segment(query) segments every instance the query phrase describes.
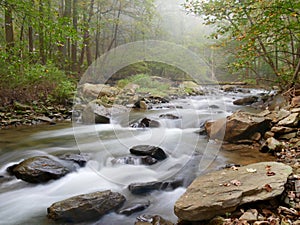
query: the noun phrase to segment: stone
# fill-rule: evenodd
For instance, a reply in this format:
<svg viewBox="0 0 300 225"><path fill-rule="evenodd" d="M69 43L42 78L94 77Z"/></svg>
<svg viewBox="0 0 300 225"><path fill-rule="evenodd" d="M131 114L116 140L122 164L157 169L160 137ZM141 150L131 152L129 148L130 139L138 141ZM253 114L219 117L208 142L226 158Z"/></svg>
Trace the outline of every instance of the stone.
<svg viewBox="0 0 300 225"><path fill-rule="evenodd" d="M195 82L193 81L183 81L179 86L180 89L184 90L187 94L196 95L203 95L204 93L204 92L201 86Z"/></svg>
<svg viewBox="0 0 300 225"><path fill-rule="evenodd" d="M79 87L79 89L85 99L93 100L99 97L108 96L106 97L116 96L120 91L119 89L114 87L110 87L109 85L101 84L94 84L86 83Z"/></svg>
<svg viewBox="0 0 300 225"><path fill-rule="evenodd" d="M129 185L128 188L131 193L136 195L145 194L151 192L155 190L173 190L181 186L183 186L183 180L173 180L171 181L156 181L144 183L134 183Z"/></svg>
<svg viewBox="0 0 300 225"><path fill-rule="evenodd" d="M300 113L300 108L293 108L292 110L291 108L291 113Z"/></svg>
<svg viewBox="0 0 300 225"><path fill-rule="evenodd" d="M269 131L268 131L264 134L264 138L267 139L271 137L274 137L275 135L273 132Z"/></svg>
<svg viewBox="0 0 300 225"><path fill-rule="evenodd" d="M297 126L299 121L299 113L293 113L291 114L287 117L284 119L279 121L278 124L280 126Z"/></svg>
<svg viewBox="0 0 300 225"><path fill-rule="evenodd" d="M71 161L77 164L81 167L84 167L89 159L90 159L90 155L86 153L81 153L77 154L73 153L66 153L62 155L57 156L59 157L57 158L67 161Z"/></svg>
<svg viewBox="0 0 300 225"><path fill-rule="evenodd" d="M160 118L173 120L180 119L180 117L172 114L163 114L158 117Z"/></svg>
<svg viewBox="0 0 300 225"><path fill-rule="evenodd" d="M251 96L247 97L240 99L234 101L233 104L236 105L250 105L258 100L258 97L256 96Z"/></svg>
<svg viewBox="0 0 300 225"><path fill-rule="evenodd" d="M276 198L282 194L284 190L284 186L287 181L288 177L292 172L292 168L289 166L281 163L273 162L261 162L238 168L238 170L227 169L206 174L199 177L189 186L184 194L179 198L175 204L174 211L177 216L182 220L193 221L209 220L216 216L222 215L233 212L240 206L249 203L254 203L258 201L268 201ZM274 172L273 176L268 176L266 168L267 166L270 171Z"/></svg>
<svg viewBox="0 0 300 225"><path fill-rule="evenodd" d="M150 127L154 128L156 127L160 127L160 123L158 121L147 118L143 118L143 119L130 125L131 127L136 128L143 128Z"/></svg>
<svg viewBox="0 0 300 225"><path fill-rule="evenodd" d="M277 122L287 117L291 114L290 111L284 109L280 109L277 113L276 118L278 120L274 121Z"/></svg>
<svg viewBox="0 0 300 225"><path fill-rule="evenodd" d="M137 222L136 220L135 225L175 225L171 222L166 220L160 216L158 215L153 216L151 215L142 215L138 217L137 218Z"/></svg>
<svg viewBox="0 0 300 225"><path fill-rule="evenodd" d="M38 157L33 157L25 160L21 162L12 169L12 173L18 178L30 183L41 183L46 182L53 179L55 180L60 178L71 172L71 170L63 165L59 162L53 159L46 156L36 156Z"/></svg>
<svg viewBox="0 0 300 225"><path fill-rule="evenodd" d="M130 204L123 206L119 211L118 209L118 214L123 214L128 216L134 213L139 212L144 210L150 206L150 202L148 201L146 202L130 203Z"/></svg>
<svg viewBox="0 0 300 225"><path fill-rule="evenodd" d="M293 138L297 137L297 132L293 132L291 133L285 134L280 136L279 139L282 139L289 140Z"/></svg>
<svg viewBox="0 0 300 225"><path fill-rule="evenodd" d="M280 126L275 126L271 128L271 132L280 134L284 134L292 132L296 130L295 128Z"/></svg>
<svg viewBox="0 0 300 225"><path fill-rule="evenodd" d="M72 197L52 204L47 210L49 218L55 221L76 222L83 222L91 220L97 220L106 214L112 211L115 211L122 206L122 204L127 200L124 196L119 193L108 190L107 191L95 192L87 194L84 194Z"/></svg>
<svg viewBox="0 0 300 225"><path fill-rule="evenodd" d="M252 209L248 210L244 213L243 214L239 219L240 220L246 220L248 222L253 222L258 220L258 211L255 209Z"/></svg>
<svg viewBox="0 0 300 225"><path fill-rule="evenodd" d="M269 137L263 145L262 144L261 151L264 152L269 152L276 151L280 151L282 147L283 146L281 142L272 137L270 137L270 139Z"/></svg>
<svg viewBox="0 0 300 225"><path fill-rule="evenodd" d="M263 133L270 129L271 119L268 118L251 115L245 112L238 111L233 114L225 119L221 119L214 121L210 121L206 122L205 127L209 137L213 139L216 139L234 143L235 142L241 140L246 140L251 138L254 134L258 132L262 134Z"/></svg>
<svg viewBox="0 0 300 225"><path fill-rule="evenodd" d="M82 122L85 124L109 124L111 119L113 116L128 112L128 108L124 106L118 105L102 105L102 103L97 101L93 101L88 104L85 108L82 113Z"/></svg>
<svg viewBox="0 0 300 225"><path fill-rule="evenodd" d="M132 146L134 147L130 148L130 153L135 155L142 156L150 156L158 160L163 160L167 158L167 156L163 149L157 146L145 145L138 145L136 146Z"/></svg>
<svg viewBox="0 0 300 225"><path fill-rule="evenodd" d="M223 91L226 92L231 92L235 91L235 86L233 85L224 85L222 88Z"/></svg>

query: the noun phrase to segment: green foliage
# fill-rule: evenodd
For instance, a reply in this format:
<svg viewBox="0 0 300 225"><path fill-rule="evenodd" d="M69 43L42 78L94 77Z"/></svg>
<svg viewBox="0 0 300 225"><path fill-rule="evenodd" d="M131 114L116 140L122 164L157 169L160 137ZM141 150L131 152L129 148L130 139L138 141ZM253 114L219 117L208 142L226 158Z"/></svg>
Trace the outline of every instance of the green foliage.
<svg viewBox="0 0 300 225"><path fill-rule="evenodd" d="M139 85L139 88L135 91L142 93L149 93L153 95L163 96L167 95L168 91L170 88L170 84L169 84L165 82L161 82L154 77L147 74L139 74L126 78L118 81L117 85L119 86L117 87L123 88L130 84L134 84Z"/></svg>
<svg viewBox="0 0 300 225"><path fill-rule="evenodd" d="M298 77L300 58L298 54L300 32L298 19L300 7L300 0L291 1L289 0L267 1L257 1L247 0L243 1L221 0L211 0L207 1L193 0L186 0L185 8L191 12L202 16L206 25L213 25L217 29L210 35L214 39L222 39L220 46L226 46L234 44L231 52L234 56L235 60L231 63L231 67L238 70L245 69L251 69L256 70L257 62L262 60L272 69L272 73L277 77L278 84L283 87L287 84L297 82Z"/></svg>

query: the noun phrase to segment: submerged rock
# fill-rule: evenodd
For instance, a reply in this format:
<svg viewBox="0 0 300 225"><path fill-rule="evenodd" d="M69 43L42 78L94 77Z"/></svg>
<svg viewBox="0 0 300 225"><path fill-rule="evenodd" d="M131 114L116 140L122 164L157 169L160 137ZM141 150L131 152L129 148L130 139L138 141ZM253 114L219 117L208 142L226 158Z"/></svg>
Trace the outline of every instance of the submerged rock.
<svg viewBox="0 0 300 225"><path fill-rule="evenodd" d="M154 158L150 156L137 157L127 156L126 157L116 158L118 159L113 159L112 162L114 164L121 164L138 165L152 165L156 163L157 163L157 159Z"/></svg>
<svg viewBox="0 0 300 225"><path fill-rule="evenodd" d="M291 167L281 163L271 162L261 162L238 168L238 170L227 169L206 174L197 178L187 189L187 191L176 201L174 209L175 213L180 219L188 221L194 221L209 220L216 216L221 215L235 211L237 207L247 203L252 203L258 201L272 200L282 194L284 190L284 186L287 181L288 176L293 172Z"/></svg>
<svg viewBox="0 0 300 225"><path fill-rule="evenodd" d="M110 212L118 209L126 200L124 196L119 193L114 192L107 190L108 191L97 192L75 196L55 203L50 206L47 210L49 219L68 222L80 222L92 220L96 220L100 218L104 215Z"/></svg>
<svg viewBox="0 0 300 225"><path fill-rule="evenodd" d="M36 156L38 157L33 157L25 160L20 163L19 164L14 166L10 169L13 174L18 178L30 183L41 183L46 182L53 179L58 179L64 176L70 172L71 170L63 165L59 162L53 159L46 156Z"/></svg>
<svg viewBox="0 0 300 225"><path fill-rule="evenodd" d="M119 210L118 209L118 214L123 214L128 216L134 213L139 212L144 210L150 206L150 202L148 201L146 202L133 203L126 205Z"/></svg>
<svg viewBox="0 0 300 225"><path fill-rule="evenodd" d="M157 146L145 145L139 145L135 146L130 149L130 153L135 155L142 156L150 156L158 160L163 160L167 158L167 156L163 149Z"/></svg>
<svg viewBox="0 0 300 225"><path fill-rule="evenodd" d="M179 119L180 119L180 117L172 114L163 114L159 116L159 118L168 119L174 120Z"/></svg>
<svg viewBox="0 0 300 225"><path fill-rule="evenodd" d="M136 194L143 194L148 193L155 190L173 190L181 186L183 186L183 180L175 180L173 181L156 181L144 183L134 183L129 185L128 188L131 193Z"/></svg>

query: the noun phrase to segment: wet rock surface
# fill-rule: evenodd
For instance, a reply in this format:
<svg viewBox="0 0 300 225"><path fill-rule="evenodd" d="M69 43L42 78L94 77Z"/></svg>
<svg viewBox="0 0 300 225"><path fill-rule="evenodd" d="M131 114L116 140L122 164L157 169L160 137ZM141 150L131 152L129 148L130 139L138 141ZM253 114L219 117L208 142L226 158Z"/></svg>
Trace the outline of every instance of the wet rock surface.
<svg viewBox="0 0 300 225"><path fill-rule="evenodd" d="M50 180L55 180L60 178L71 172L71 169L66 167L61 163L53 159L46 156L36 156L38 157L33 157L25 160L18 164L8 168L7 170L18 178L30 183L41 183L46 182Z"/></svg>
<svg viewBox="0 0 300 225"><path fill-rule="evenodd" d="M62 160L69 161L73 162L77 164L81 167L84 167L89 159L91 158L91 155L86 153L77 153L79 154L71 153L66 153L62 155L59 155L58 158Z"/></svg>
<svg viewBox="0 0 300 225"><path fill-rule="evenodd" d="M119 209L126 200L124 196L118 193L107 190L108 191L97 192L75 196L55 203L50 206L47 210L48 214L48 218L56 221L75 222L80 222L92 220L96 220L100 218L104 215L110 212Z"/></svg>
<svg viewBox="0 0 300 225"><path fill-rule="evenodd" d="M133 203L135 202L128 204L124 205L117 213L119 214L123 214L128 216L134 213L139 212L144 210L150 206L150 202L148 201L146 202L141 202Z"/></svg>
<svg viewBox="0 0 300 225"><path fill-rule="evenodd" d="M230 169L214 172L198 177L188 188L185 194L176 202L174 210L176 215L181 219L191 221L198 221L211 219L217 215L221 215L235 211L237 207L247 203L266 200L270 200L275 198L283 193L285 185L289 176L293 172L291 167L281 163L271 162L261 163L251 164L234 170Z"/></svg>
<svg viewBox="0 0 300 225"><path fill-rule="evenodd" d="M163 181L156 181L144 183L134 183L129 185L128 187L129 191L133 194L137 194L137 195L141 194L145 194L155 190L173 190L181 186L183 186L183 180L179 179L181 180Z"/></svg>
<svg viewBox="0 0 300 225"><path fill-rule="evenodd" d="M160 123L158 121L147 118L144 118L132 124L130 124L130 127L137 128L148 128L146 127L155 128L160 127Z"/></svg>
<svg viewBox="0 0 300 225"><path fill-rule="evenodd" d="M158 160L163 160L167 158L167 155L163 149L157 146L145 145L138 145L130 148L130 153L134 155L141 156L150 156Z"/></svg>

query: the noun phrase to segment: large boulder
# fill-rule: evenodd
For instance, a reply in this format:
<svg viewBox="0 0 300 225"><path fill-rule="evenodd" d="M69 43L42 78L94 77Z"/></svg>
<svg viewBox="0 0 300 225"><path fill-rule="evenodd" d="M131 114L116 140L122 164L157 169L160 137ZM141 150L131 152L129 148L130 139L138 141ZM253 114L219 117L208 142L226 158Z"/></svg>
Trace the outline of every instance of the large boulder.
<svg viewBox="0 0 300 225"><path fill-rule="evenodd" d="M128 110L125 106L117 105L105 105L102 103L96 100L97 101L90 102L85 108L82 113L82 122L85 124L109 124L112 117L123 113L128 112Z"/></svg>
<svg viewBox="0 0 300 225"><path fill-rule="evenodd" d="M114 87L111 87L107 85L103 84L96 84L84 83L80 88L80 90L84 98L87 99L91 100L96 99L96 98L105 96L109 97L114 96L118 94L120 90Z"/></svg>
<svg viewBox="0 0 300 225"><path fill-rule="evenodd" d="M17 177L18 178L30 183L41 183L46 182L53 179L58 179L64 176L71 171L71 170L60 163L60 162L46 156L36 156L38 157L33 157L25 160L18 164L19 165L14 165L11 169L11 173Z"/></svg>
<svg viewBox="0 0 300 225"><path fill-rule="evenodd" d="M252 136L257 133L263 134L270 129L271 119L267 117L260 116L254 115L244 112L238 111L233 114L225 119L218 119L220 120L206 122L205 127L207 133L210 138L215 139L223 140L229 142L236 142L240 140L245 140L251 139Z"/></svg>
<svg viewBox="0 0 300 225"><path fill-rule="evenodd" d="M48 214L48 218L56 221L75 222L81 222L91 220L96 220L100 218L104 215L110 212L119 209L126 200L124 196L119 193L114 192L107 190L108 191L97 192L75 196L55 203L50 206L47 210Z"/></svg>
<svg viewBox="0 0 300 225"><path fill-rule="evenodd" d="M158 160L163 160L167 158L167 154L164 151L164 150L157 146L145 145L138 145L130 148L130 153L135 155L142 156L150 156Z"/></svg>
<svg viewBox="0 0 300 225"><path fill-rule="evenodd" d="M216 216L221 215L235 211L237 207L247 203L251 203L259 201L264 201L271 200L281 195L284 190L284 186L287 181L288 177L292 172L292 168L284 164L275 162L262 162L238 168L239 169L227 169L206 174L197 178L188 188L186 192L176 201L174 209L175 213L180 219L188 221L195 221L208 220Z"/></svg>

